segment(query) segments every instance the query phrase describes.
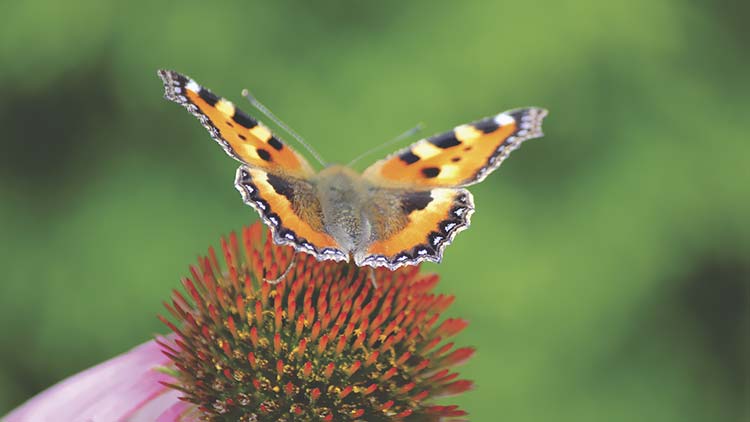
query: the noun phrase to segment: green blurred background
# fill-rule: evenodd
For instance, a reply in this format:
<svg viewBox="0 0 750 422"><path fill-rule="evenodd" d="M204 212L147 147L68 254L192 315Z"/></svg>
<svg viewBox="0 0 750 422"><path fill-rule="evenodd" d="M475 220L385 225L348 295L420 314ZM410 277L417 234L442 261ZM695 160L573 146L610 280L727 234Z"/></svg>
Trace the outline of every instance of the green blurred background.
<svg viewBox="0 0 750 422"><path fill-rule="evenodd" d="M155 73L158 67L175 68L241 105L240 88L247 87L314 145L328 161L344 162L423 120L429 134L513 107L535 104L549 109L544 138L527 143L488 180L472 188L478 208L471 227L447 249L444 263L426 268L444 276L440 289L458 296L449 314L472 321L458 342L477 346L479 353L461 372L478 383L476 390L455 399L477 421L735 421L748 419L750 216L748 116L750 109L748 3L665 0L509 2L354 1L290 2L126 2L48 1L4 2L0 9L0 119L3 131L0 158L0 318L3 338L0 353L0 415L50 384L166 331L154 317L193 259L221 236L258 218L231 186L236 166L184 109L162 99L163 88ZM359 169L389 152L384 150L362 161Z"/></svg>

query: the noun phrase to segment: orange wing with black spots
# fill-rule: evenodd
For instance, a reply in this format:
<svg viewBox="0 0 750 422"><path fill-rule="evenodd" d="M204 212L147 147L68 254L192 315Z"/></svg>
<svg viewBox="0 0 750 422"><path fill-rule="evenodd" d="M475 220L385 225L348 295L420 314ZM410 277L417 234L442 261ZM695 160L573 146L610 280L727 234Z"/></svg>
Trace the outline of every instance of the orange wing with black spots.
<svg viewBox="0 0 750 422"><path fill-rule="evenodd" d="M524 108L509 111L469 124L461 125L448 132L421 140L406 148L374 164L365 170L363 176L374 183L406 187L455 187L466 186L480 182L493 171L524 141L542 136L541 124L548 111L538 108Z"/></svg>
<svg viewBox="0 0 750 422"><path fill-rule="evenodd" d="M398 190L382 190L375 199L365 206L365 211L371 224L373 237L372 241L363 248L355 252L356 265L383 266L393 270L405 265L415 265L423 261L440 262L444 249L460 231L468 228L474 210L473 197L468 190L461 188L437 188L424 191Z"/></svg>
<svg viewBox="0 0 750 422"><path fill-rule="evenodd" d="M201 124L208 130L212 138L218 142L230 156L252 167L270 170L278 169L295 176L309 176L313 174L311 166L301 155L275 137L268 128L239 109L231 102L216 95L185 75L169 70L159 70L158 74L165 85L165 98L183 106L200 120Z"/></svg>
<svg viewBox="0 0 750 422"><path fill-rule="evenodd" d="M322 207L314 185L306 179L290 177L289 175L245 166L241 166L236 173L235 186L242 196L245 203L256 209L271 230L276 243L290 245L299 251L314 255L319 260L348 261L348 254L342 251L337 241L327 233L324 227Z"/></svg>

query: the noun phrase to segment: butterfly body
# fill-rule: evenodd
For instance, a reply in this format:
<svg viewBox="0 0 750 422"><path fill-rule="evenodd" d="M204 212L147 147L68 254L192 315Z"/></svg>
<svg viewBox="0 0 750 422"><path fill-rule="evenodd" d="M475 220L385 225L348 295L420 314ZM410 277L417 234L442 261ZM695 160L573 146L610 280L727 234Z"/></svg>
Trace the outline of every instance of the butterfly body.
<svg viewBox="0 0 750 422"><path fill-rule="evenodd" d="M165 85L165 97L184 106L200 120L203 125L228 154L242 163L236 173L235 184L245 203L256 209L272 232L276 243L293 246L296 250L314 255L319 260L353 261L360 266L385 267L392 269L425 261L439 262L445 248L459 232L468 227L474 208L473 197L465 187L481 181L525 140L541 136L541 122L546 113L544 109L532 108L512 110L469 124L458 126L449 132L422 140L370 166L361 174L345 166L331 165L316 173L304 158L276 137L262 124L239 110L231 102L217 96L188 77L172 71L158 71Z"/></svg>
<svg viewBox="0 0 750 422"><path fill-rule="evenodd" d="M330 233L346 253L350 255L366 245L371 235L370 217L366 204L372 188L354 171L344 166L334 165L323 170L314 177L316 190L320 199L322 210L323 222L326 232Z"/></svg>

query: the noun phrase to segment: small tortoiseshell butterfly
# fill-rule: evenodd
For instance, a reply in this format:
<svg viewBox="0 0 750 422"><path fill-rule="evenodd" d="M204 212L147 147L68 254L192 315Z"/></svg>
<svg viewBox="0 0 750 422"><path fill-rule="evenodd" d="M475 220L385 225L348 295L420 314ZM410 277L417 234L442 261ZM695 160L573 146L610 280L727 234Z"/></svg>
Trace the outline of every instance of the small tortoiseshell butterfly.
<svg viewBox="0 0 750 422"><path fill-rule="evenodd" d="M357 266L386 267L391 270L425 261L439 262L445 248L459 232L468 227L474 208L472 195L465 187L482 181L504 161L523 141L542 136L541 124L547 110L532 107L512 110L469 124L461 125L446 133L424 139L373 164L360 174L344 166L332 165L318 172L298 153L274 136L268 128L240 110L228 100L219 97L186 76L170 70L160 70L158 74L165 85L165 98L182 105L195 116L230 156L242 163L236 173L235 186L247 204L256 209L272 232L275 243L294 246L295 250L311 254L319 260L349 261L351 255Z"/></svg>

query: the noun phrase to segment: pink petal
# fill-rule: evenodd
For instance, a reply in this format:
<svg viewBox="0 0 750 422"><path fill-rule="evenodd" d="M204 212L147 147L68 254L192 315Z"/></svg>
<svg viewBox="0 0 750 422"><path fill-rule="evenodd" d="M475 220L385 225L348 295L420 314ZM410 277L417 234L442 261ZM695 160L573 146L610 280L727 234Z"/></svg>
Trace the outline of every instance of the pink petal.
<svg viewBox="0 0 750 422"><path fill-rule="evenodd" d="M7 422L53 422L66 421L75 422L152 421L167 422L194 420L185 418L192 408L178 399L180 393L162 385L160 382L174 382L174 378L156 369L169 364L169 359L161 353L161 347L154 341L149 341L127 352L64 380L32 398L0 420Z"/></svg>

